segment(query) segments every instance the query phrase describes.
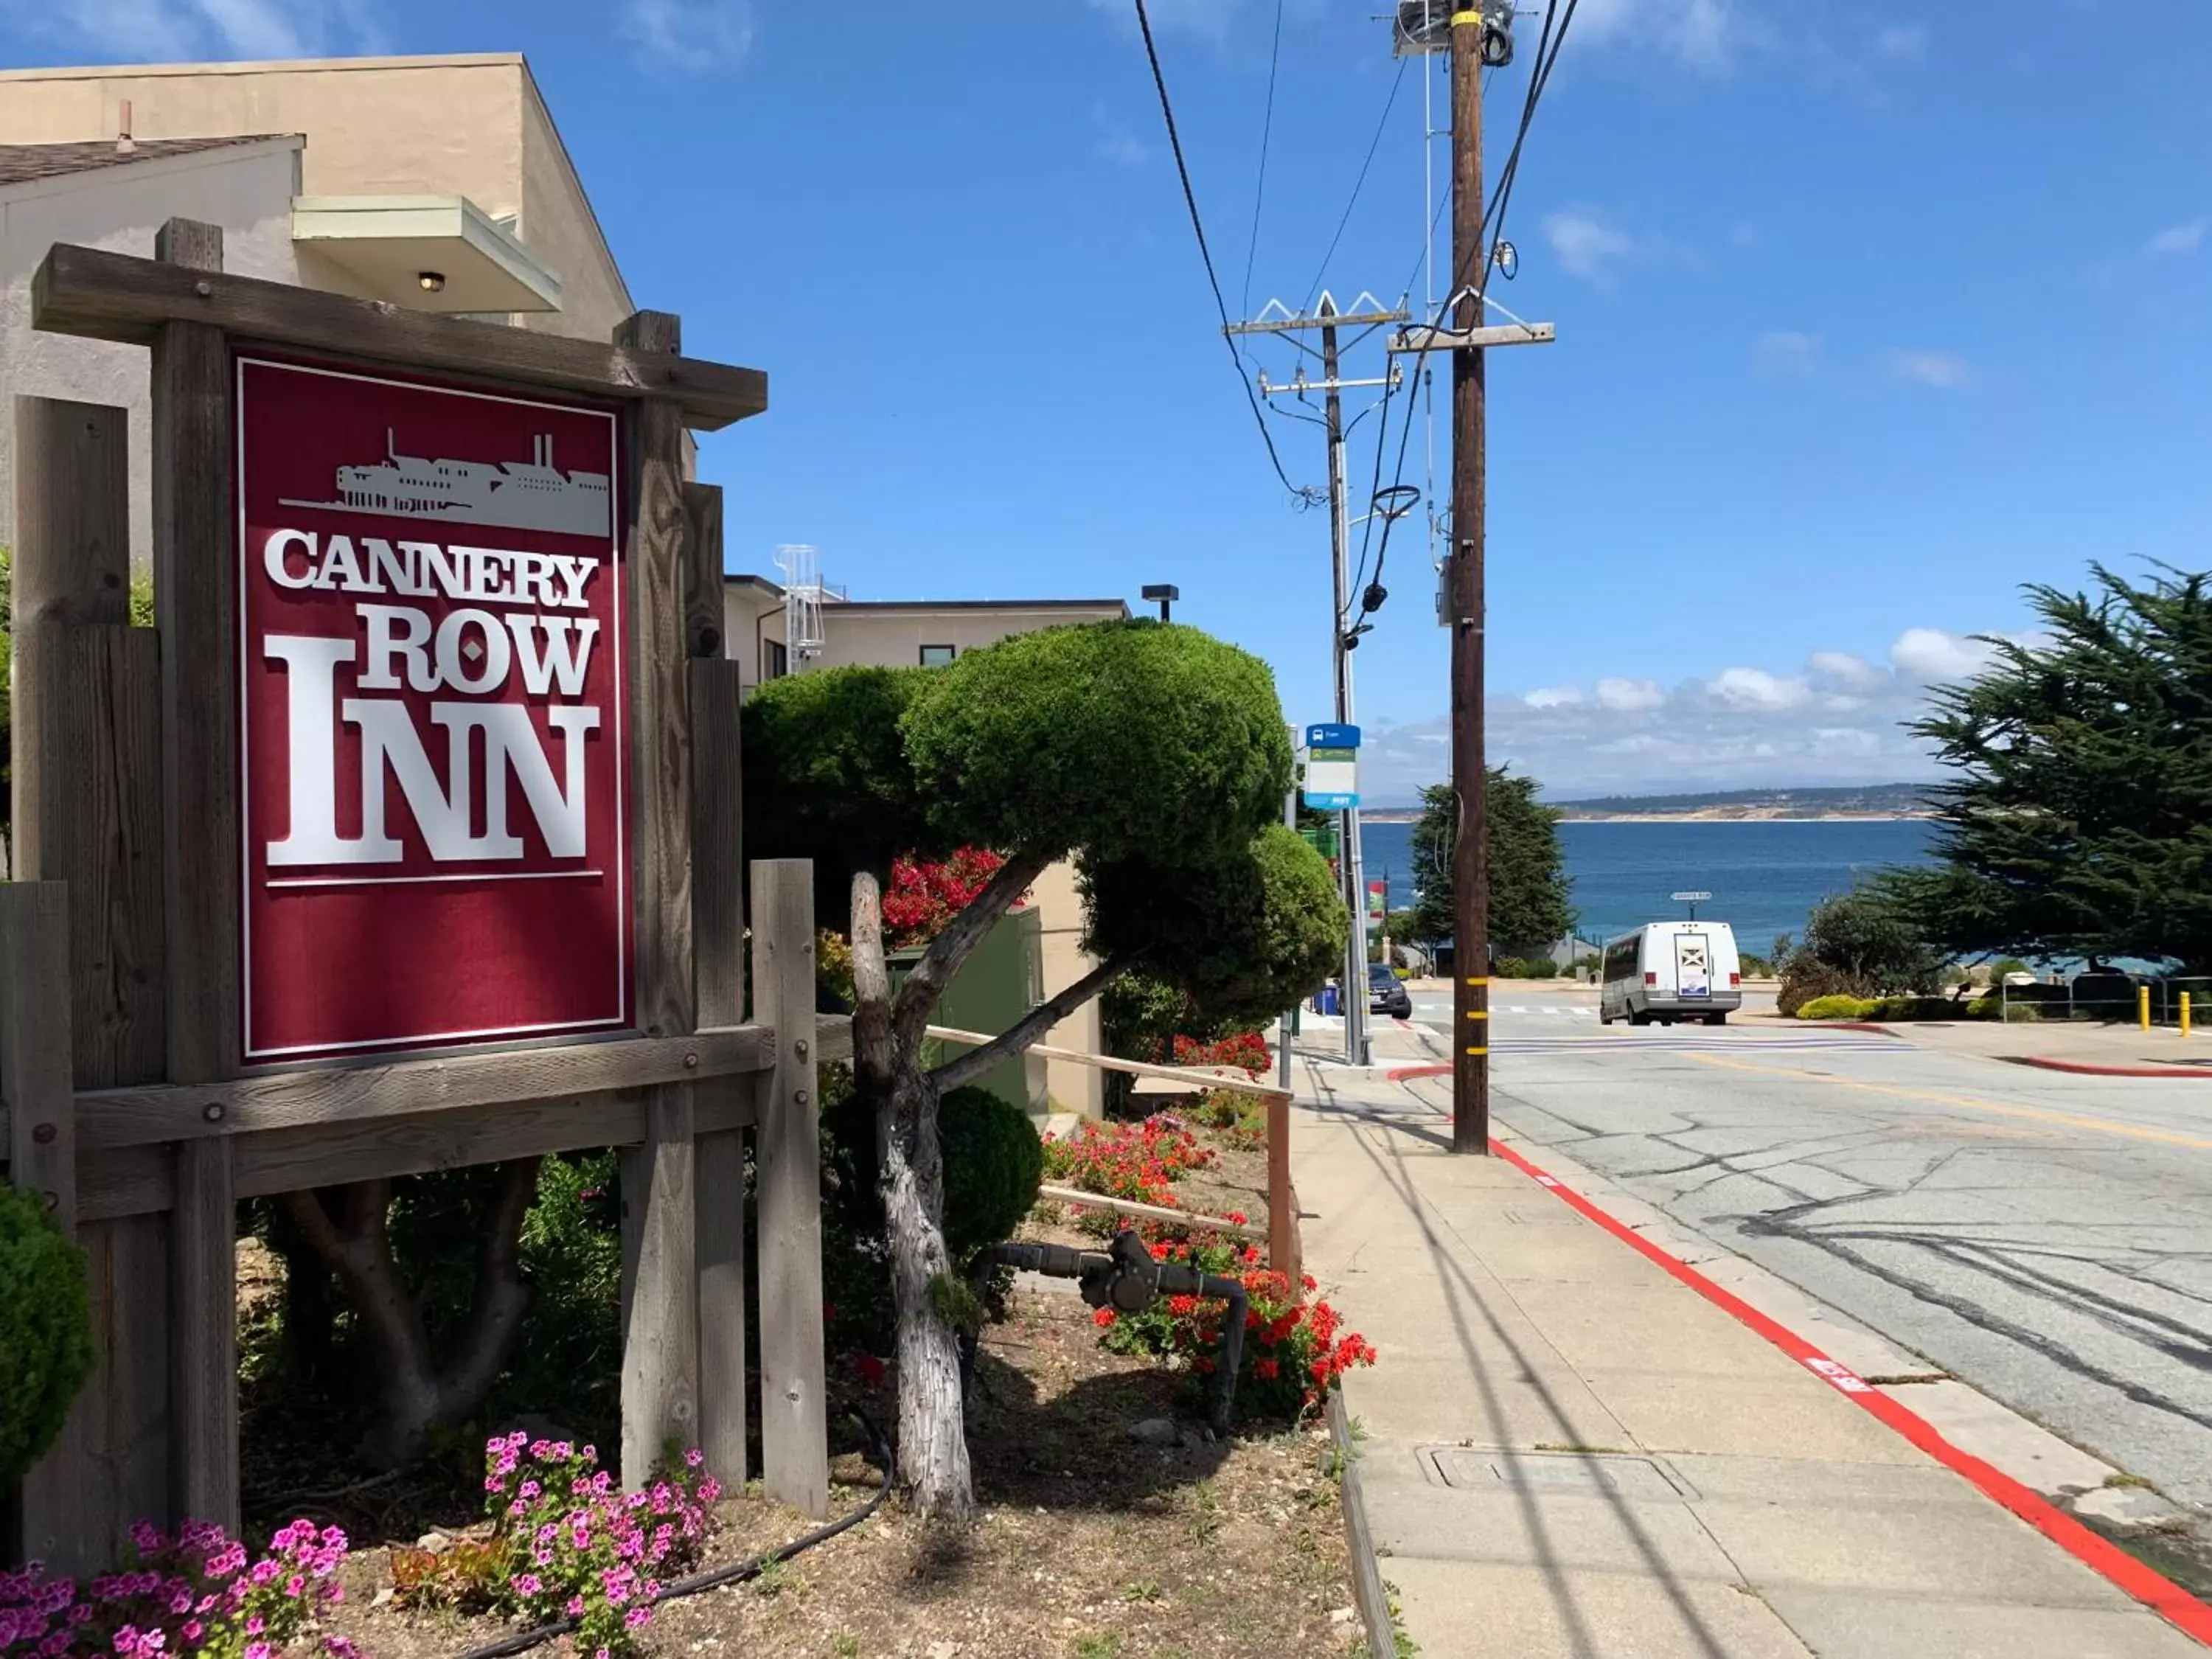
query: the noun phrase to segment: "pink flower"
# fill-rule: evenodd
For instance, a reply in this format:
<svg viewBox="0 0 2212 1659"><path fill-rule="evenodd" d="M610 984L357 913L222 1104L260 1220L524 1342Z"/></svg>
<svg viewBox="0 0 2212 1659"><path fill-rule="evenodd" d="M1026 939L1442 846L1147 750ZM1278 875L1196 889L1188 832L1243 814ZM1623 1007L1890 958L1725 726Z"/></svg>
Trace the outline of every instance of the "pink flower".
<svg viewBox="0 0 2212 1659"><path fill-rule="evenodd" d="M517 1574L512 1581L513 1587L517 1593L525 1596L535 1596L542 1591L542 1582L537 1575L529 1573Z"/></svg>
<svg viewBox="0 0 2212 1659"><path fill-rule="evenodd" d="M624 1626L627 1630L635 1631L641 1629L651 1621L652 1614L651 1607L641 1605L629 1609L624 1617Z"/></svg>

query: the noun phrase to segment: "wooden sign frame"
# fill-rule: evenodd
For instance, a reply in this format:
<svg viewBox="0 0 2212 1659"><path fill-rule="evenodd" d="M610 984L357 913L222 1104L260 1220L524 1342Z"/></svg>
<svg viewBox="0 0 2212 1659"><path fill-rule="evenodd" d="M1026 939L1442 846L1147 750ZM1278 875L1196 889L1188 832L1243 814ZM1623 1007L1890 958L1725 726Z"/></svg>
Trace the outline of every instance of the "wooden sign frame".
<svg viewBox="0 0 2212 1659"><path fill-rule="evenodd" d="M683 357L677 318L639 312L604 345L225 275L217 228L173 220L158 234L155 260L57 245L33 282L35 327L151 349L155 628L130 628L125 411L47 398L16 399L15 883L0 887L0 1097L11 1182L41 1195L88 1252L102 1362L54 1450L22 1483L14 1513L16 1549L68 1571L103 1570L137 1519L239 1521L234 1233L239 1198L591 1147L623 1148L625 1295L621 1398L624 1475L638 1480L668 1440L701 1446L726 1483L745 1477L745 1283L761 1285L763 1479L770 1494L816 1515L827 1511L816 1074L811 867L802 860L751 866L752 1010L745 1019L738 751L738 665L722 659L720 493L684 478L684 431L722 427L766 408L764 375ZM305 351L378 369L570 393L611 402L624 420L632 691L628 718L637 1030L615 1037L272 1069L244 1064L240 1037L237 562L232 368L237 349ZM742 1196L747 1131L758 1164L759 1261L747 1274Z"/></svg>

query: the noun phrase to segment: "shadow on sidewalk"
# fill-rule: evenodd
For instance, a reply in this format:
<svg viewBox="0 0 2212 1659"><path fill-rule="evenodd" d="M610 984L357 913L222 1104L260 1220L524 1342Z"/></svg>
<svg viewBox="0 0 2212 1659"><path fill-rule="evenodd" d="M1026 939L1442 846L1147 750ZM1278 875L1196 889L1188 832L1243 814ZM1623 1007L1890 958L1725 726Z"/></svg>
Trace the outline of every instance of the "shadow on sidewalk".
<svg viewBox="0 0 2212 1659"><path fill-rule="evenodd" d="M1412 1158L1430 1164L1436 1151L1450 1155L1450 1136L1431 1126L1441 1115L1401 1086L1395 1091L1404 1104L1348 1098L1326 1074L1310 1066L1304 1103L1324 1119L1354 1120L1353 1142L1413 1218L1448 1307L1454 1336L1492 1429L1492 1443L1511 1463L1513 1452L1535 1449L1514 1444L1497 1384L1501 1375L1528 1385L1558 1426L1562 1444L1575 1443L1578 1431L1527 1352L1498 1319L1486 1297L1512 1297L1496 1280L1486 1287L1472 1279L1459 1255L1476 1253L1423 1198ZM1522 1519L1571 1654L1596 1656L1603 1650L1575 1597L1571 1570L1561 1561L1553 1522L1530 1484L1512 1485ZM1597 1487L1699 1651L1716 1659L1726 1659L1730 1650L1698 1611L1631 1502L1616 1488L1601 1482Z"/></svg>

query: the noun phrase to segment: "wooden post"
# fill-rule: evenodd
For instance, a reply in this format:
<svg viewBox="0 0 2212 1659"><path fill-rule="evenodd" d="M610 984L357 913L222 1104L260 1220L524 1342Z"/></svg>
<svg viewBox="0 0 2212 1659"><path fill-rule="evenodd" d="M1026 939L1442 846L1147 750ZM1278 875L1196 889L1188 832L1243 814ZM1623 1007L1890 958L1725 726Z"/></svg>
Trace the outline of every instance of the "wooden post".
<svg viewBox="0 0 2212 1659"><path fill-rule="evenodd" d="M647 1485L654 1464L670 1448L680 1452L696 1445L698 1435L698 1376L693 1089L690 1085L667 1085L651 1090L647 1102L647 1138L641 1152L626 1168L635 1170L641 1190L623 1194L638 1239L623 1341L621 1378L622 1476L626 1489Z"/></svg>
<svg viewBox="0 0 2212 1659"><path fill-rule="evenodd" d="M13 1186L38 1196L64 1230L73 1236L76 1227L76 1144L70 1060L68 893L62 883L24 880L0 884L0 1099L9 1109L9 1178Z"/></svg>
<svg viewBox="0 0 2212 1659"><path fill-rule="evenodd" d="M21 881L0 884L0 1101L9 1111L9 1175L13 1185L43 1202L66 1233L76 1232L76 1152L70 1061L68 893L60 883ZM0 1530L19 1540L25 1559L46 1559L65 1572L104 1565L84 1496L88 1482L82 1409L74 1409L54 1447L22 1481L16 1496L21 1506Z"/></svg>
<svg viewBox="0 0 2212 1659"><path fill-rule="evenodd" d="M238 710L232 372L224 331L210 324L172 320L162 325L152 347L155 591L161 638L168 1078L173 1083L211 1082L237 1075L240 1063ZM179 1145L174 1176L178 1200L170 1224L171 1518L211 1520L234 1529L239 1523L234 1181L229 1140L221 1137ZM220 227L172 219L156 234L157 261L217 273L223 260Z"/></svg>
<svg viewBox="0 0 2212 1659"><path fill-rule="evenodd" d="M20 396L15 400L14 767L15 872L23 879L62 881L69 886L72 1077L79 1088L158 1081L165 1068L158 635L129 627L129 548L126 411L119 408Z"/></svg>
<svg viewBox="0 0 2212 1659"><path fill-rule="evenodd" d="M1297 1221L1297 1206L1291 1174L1291 1103L1287 1095L1271 1095L1267 1103L1269 1259L1271 1268L1287 1275L1295 1298L1302 1273Z"/></svg>
<svg viewBox="0 0 2212 1659"><path fill-rule="evenodd" d="M649 1036L676 1035L697 1029L692 955L690 727L685 636L689 532L683 495L683 414L678 402L656 397L635 408L630 427L633 519L629 539L630 589L637 637L634 799L637 840L637 988L639 1023ZM646 1144L623 1164L634 1184L624 1197L635 1243L629 1281L622 1378L623 1478L631 1488L644 1484L663 1450L696 1446L699 1434L697 1241L694 1088L679 1083L658 1087L647 1096ZM615 344L640 355L680 356L680 320L666 313L640 312L617 326Z"/></svg>
<svg viewBox="0 0 2212 1659"><path fill-rule="evenodd" d="M221 328L175 320L162 325L152 349L155 595L161 643L169 1077L174 1082L203 1082L236 1075L240 1048L238 926L240 890L234 538L231 511L233 403L226 339ZM173 219L157 234L157 259L197 270L220 271L222 235L218 227Z"/></svg>
<svg viewBox="0 0 2212 1659"><path fill-rule="evenodd" d="M815 1030L815 956L811 860L756 860L751 866L755 1018L775 1030L775 1062L759 1097L757 1169L763 1480L767 1495L815 1517L829 1512L819 1196L820 1164Z"/></svg>
<svg viewBox="0 0 2212 1659"><path fill-rule="evenodd" d="M740 665L722 657L721 492L711 486L686 483L683 489L689 533L685 592L691 733L693 964L697 1018L702 1028L736 1024L743 1019L744 907L739 779ZM743 1131L730 1129L701 1137L696 1152L700 1445L709 1469L728 1487L741 1485L747 1475L747 1383L744 1289L745 1260ZM750 1080L732 1079L697 1087L721 1091L750 1088Z"/></svg>
<svg viewBox="0 0 2212 1659"><path fill-rule="evenodd" d="M696 1029L691 955L691 781L686 629L690 537L683 489L683 415L680 404L657 397L637 405L630 426L633 519L629 541L630 587L638 646L635 675L635 821L637 826L637 988L639 1023L649 1036L672 1035ZM680 320L666 313L639 312L617 327L615 343L633 353L680 356Z"/></svg>

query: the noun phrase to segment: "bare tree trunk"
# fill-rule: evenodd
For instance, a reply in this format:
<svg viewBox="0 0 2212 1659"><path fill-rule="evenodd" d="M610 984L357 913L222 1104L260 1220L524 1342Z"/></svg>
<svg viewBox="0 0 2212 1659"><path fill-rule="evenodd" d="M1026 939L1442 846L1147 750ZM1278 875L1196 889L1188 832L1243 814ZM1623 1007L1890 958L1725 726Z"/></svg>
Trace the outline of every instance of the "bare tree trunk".
<svg viewBox="0 0 2212 1659"><path fill-rule="evenodd" d="M423 1455L433 1428L462 1423L478 1410L513 1351L529 1297L516 1251L520 1229L534 1190L538 1160L532 1158L502 1165L499 1188L486 1214L477 1290L460 1348L443 1368L435 1362L419 1301L405 1283L392 1251L387 1224L393 1186L388 1178L283 1195L280 1203L314 1255L337 1275L368 1340L380 1378L379 1419L364 1442L364 1453L380 1468L398 1468Z"/></svg>
<svg viewBox="0 0 2212 1659"><path fill-rule="evenodd" d="M974 1500L966 1448L957 1338L939 1312L931 1286L951 1267L942 1231L943 1172L936 1126L937 1092L921 1068L919 1045L896 1031L882 932L880 885L872 872L856 872L852 885L855 1082L876 1111L880 1187L891 1257L899 1382L898 1467L919 1514L963 1522L973 1516Z"/></svg>
<svg viewBox="0 0 2212 1659"><path fill-rule="evenodd" d="M891 1255L899 1375L899 1463L919 1512L926 1517L966 1522L974 1514L970 1467L964 1437L963 1403L957 1336L939 1310L933 1286L952 1273L942 1230L943 1170L937 1132L938 1091L916 1069L899 1076L891 1095L878 1107L883 1194Z"/></svg>

